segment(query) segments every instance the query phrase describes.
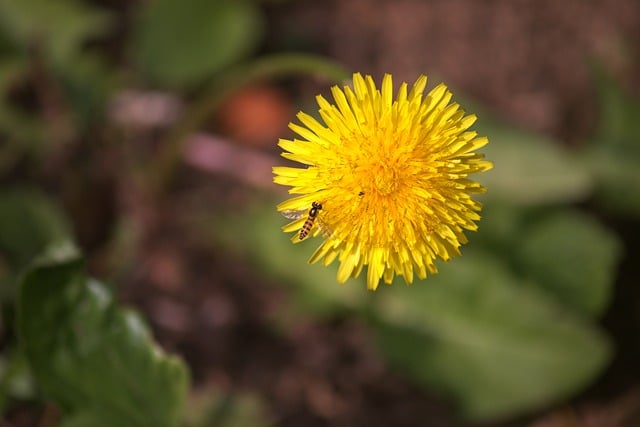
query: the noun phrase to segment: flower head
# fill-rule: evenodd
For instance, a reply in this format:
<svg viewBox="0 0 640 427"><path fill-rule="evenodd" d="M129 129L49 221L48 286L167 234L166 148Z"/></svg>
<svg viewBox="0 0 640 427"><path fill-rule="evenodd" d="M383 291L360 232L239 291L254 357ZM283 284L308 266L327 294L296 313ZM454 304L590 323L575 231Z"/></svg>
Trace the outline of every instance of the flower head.
<svg viewBox="0 0 640 427"><path fill-rule="evenodd" d="M296 114L302 125L290 123L290 127L301 139L280 139L279 146L284 150L283 157L307 166L302 168L274 167L274 182L291 187L288 193L299 195L278 205L277 209L295 221L284 227L284 231L297 231L292 240L299 241L308 234L314 236L322 234L325 239L310 259L310 263L322 260L326 266L337 259L340 263L337 279L342 284L350 277L357 277L366 265L368 289L376 289L381 278L390 285L395 274L402 275L407 283L412 283L414 274L421 278L437 272L436 257L446 261L460 253L459 247L467 241L463 230L476 230L481 204L472 199L471 195L485 192L484 187L468 178L470 174L491 169L493 165L474 151L488 143L488 139L468 130L477 117L466 114L457 103L451 102L452 95L443 83L424 96L427 76L420 76L411 89L403 82L394 100L391 75L384 75L381 89L377 88L373 78L355 73L352 87L332 87L333 104L321 96L316 96L322 123L302 111Z"/></svg>

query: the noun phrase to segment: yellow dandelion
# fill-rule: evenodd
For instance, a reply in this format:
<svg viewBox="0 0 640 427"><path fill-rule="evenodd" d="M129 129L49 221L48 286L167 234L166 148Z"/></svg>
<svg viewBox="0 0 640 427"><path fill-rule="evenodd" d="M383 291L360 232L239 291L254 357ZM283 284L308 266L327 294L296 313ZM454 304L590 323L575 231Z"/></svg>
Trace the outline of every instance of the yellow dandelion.
<svg viewBox="0 0 640 427"><path fill-rule="evenodd" d="M415 273L420 279L437 272L436 257L446 261L460 253L459 247L467 241L463 230L476 230L481 206L471 195L486 192L484 187L468 178L469 174L490 170L492 166L477 150L489 141L468 128L476 121L475 115L466 115L457 103L451 102L452 94L443 83L424 96L427 76L420 76L409 91L406 82L401 85L394 100L392 76L384 75L381 89L377 88L373 78L355 73L352 87L332 87L333 104L320 95L316 98L323 123L300 111L297 116L302 125L291 123L290 128L302 138L279 140L283 157L304 164L304 168L274 167L274 182L291 187L288 193L299 195L278 205L277 209L294 221L283 228L287 232L295 231L294 241L321 234L325 239L308 261L313 263L321 260L327 266L337 258L340 264L336 280L342 284L350 277L357 277L366 265L368 289L376 289L381 278L389 285L396 273L410 285Z"/></svg>

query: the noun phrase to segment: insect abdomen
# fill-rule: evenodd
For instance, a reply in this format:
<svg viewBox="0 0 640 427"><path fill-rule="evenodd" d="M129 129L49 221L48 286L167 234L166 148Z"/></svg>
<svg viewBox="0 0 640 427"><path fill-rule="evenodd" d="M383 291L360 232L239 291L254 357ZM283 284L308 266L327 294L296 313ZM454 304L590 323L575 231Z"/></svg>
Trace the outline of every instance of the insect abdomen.
<svg viewBox="0 0 640 427"><path fill-rule="evenodd" d="M309 233L314 224L315 216L313 217L310 216L305 222L303 226L300 231L300 234L299 239L301 240L305 238Z"/></svg>
<svg viewBox="0 0 640 427"><path fill-rule="evenodd" d="M322 209L322 205L317 202L313 202L310 211L309 209L308 217L302 227L300 231L299 240L304 239L310 232L314 224L316 218L320 209Z"/></svg>

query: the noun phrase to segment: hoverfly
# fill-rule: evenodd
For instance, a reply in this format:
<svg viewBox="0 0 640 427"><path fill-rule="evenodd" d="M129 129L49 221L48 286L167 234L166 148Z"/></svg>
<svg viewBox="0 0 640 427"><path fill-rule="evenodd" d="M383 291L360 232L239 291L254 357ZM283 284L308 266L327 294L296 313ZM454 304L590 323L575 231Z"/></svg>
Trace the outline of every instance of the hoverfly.
<svg viewBox="0 0 640 427"><path fill-rule="evenodd" d="M318 202L314 201L310 209L308 210L293 210L283 211L282 213L287 219L296 220L303 218L306 214L306 219L299 233L299 240L303 240L308 236L315 224L323 231L327 234L329 230L318 218L319 211L322 209L322 204Z"/></svg>

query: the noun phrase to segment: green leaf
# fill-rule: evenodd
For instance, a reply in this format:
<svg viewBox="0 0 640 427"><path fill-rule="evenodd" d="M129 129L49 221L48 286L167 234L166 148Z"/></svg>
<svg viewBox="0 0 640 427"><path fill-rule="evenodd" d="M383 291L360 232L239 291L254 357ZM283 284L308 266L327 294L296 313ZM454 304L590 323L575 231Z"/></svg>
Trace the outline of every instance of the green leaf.
<svg viewBox="0 0 640 427"><path fill-rule="evenodd" d="M591 192L592 183L588 168L583 165L576 156L561 146L558 141L554 141L532 132L527 132L493 119L489 116L482 115L474 127L480 135L487 135L490 142L482 151L486 154L486 158L494 163L493 169L473 177L487 187L488 191L487 197L522 205L534 205L576 201L584 198Z"/></svg>
<svg viewBox="0 0 640 427"><path fill-rule="evenodd" d="M176 426L179 422L187 388L187 370L178 358L165 355L152 340L146 325L135 312L117 307L108 289L102 284L85 276L82 260L76 256L59 256L42 259L29 270L21 283L18 300L18 328L20 340L37 382L48 397L56 401L64 411L67 426Z"/></svg>
<svg viewBox="0 0 640 427"><path fill-rule="evenodd" d="M617 236L603 227L590 217L579 212L564 211L547 216L531 225L520 234L520 244L514 247L518 263L524 274L546 290L551 292L563 303L588 316L598 316L602 314L609 302L615 277L617 264L621 254L622 246Z"/></svg>
<svg viewBox="0 0 640 427"><path fill-rule="evenodd" d="M533 208L524 206L514 205L495 199L491 199L484 203L480 213L481 219L478 223L478 231L466 233L469 240L468 248L472 247L482 250L489 250L493 252L503 254L508 257L513 253L513 247L520 243L520 234L525 226L525 221L527 216Z"/></svg>
<svg viewBox="0 0 640 427"><path fill-rule="evenodd" d="M23 268L37 255L48 247L69 240L71 233L69 224L63 213L57 205L45 195L35 190L20 188L0 191L0 255L6 259L10 267L16 270Z"/></svg>
<svg viewBox="0 0 640 427"><path fill-rule="evenodd" d="M597 77L601 113L596 134L586 149L585 157L593 170L597 184L596 189L596 201L607 210L619 212L636 216L640 215L640 143L640 119L640 101L630 96L611 78L602 72L598 72Z"/></svg>
<svg viewBox="0 0 640 427"><path fill-rule="evenodd" d="M7 344L0 355L0 414L4 414L12 399L19 399L23 401L34 399L36 395L35 385L32 378L26 361L21 350Z"/></svg>
<svg viewBox="0 0 640 427"><path fill-rule="evenodd" d="M14 152L32 151L39 154L45 147L41 144L47 140L45 127L39 114L23 109L6 96L10 89L24 85L26 75L30 75L34 60L41 62L47 78L62 78L65 90L63 104L70 103L79 118L83 119L106 102L105 82L113 80L114 72L103 67L99 71L95 59L85 52L87 41L105 34L111 27L111 15L88 4L77 0L59 0L52 2L45 0L0 0L0 44L5 46L0 64L0 128L11 136L8 140ZM84 105L78 105L80 99ZM57 88L58 82L53 84Z"/></svg>
<svg viewBox="0 0 640 427"><path fill-rule="evenodd" d="M605 71L597 69L595 74L599 99L600 115L593 143L598 144L602 143L608 146L626 150L635 157L640 156L640 146L638 142L640 135L640 101L627 92L609 75Z"/></svg>
<svg viewBox="0 0 640 427"><path fill-rule="evenodd" d="M524 285L497 259L479 252L467 251L464 256L442 267L441 272L425 281L409 287L395 286L378 290L373 314L382 350L390 361L417 381L437 390L455 401L465 416L476 421L488 421L515 416L556 403L583 389L607 364L611 353L608 340L597 328L572 315L534 287Z"/></svg>
<svg viewBox="0 0 640 427"><path fill-rule="evenodd" d="M640 156L635 157L630 153L626 154L624 150L617 153L608 149L594 148L587 153L587 157L593 168L597 182L596 195L595 199L599 206L610 212L617 212L624 215L636 217L640 216Z"/></svg>
<svg viewBox="0 0 640 427"><path fill-rule="evenodd" d="M112 19L109 14L86 3L75 0L57 0L53 2L46 0L0 0L0 25L11 38L14 44L24 51L35 46L42 49L42 53L54 64L63 64L68 60L79 53L88 39L103 35L111 28Z"/></svg>
<svg viewBox="0 0 640 427"><path fill-rule="evenodd" d="M109 104L109 98L118 86L118 75L100 56L86 54L77 57L59 69L60 78L63 84L69 105L72 109L74 114L74 123L80 130L85 131L98 120L104 119L105 110Z"/></svg>
<svg viewBox="0 0 640 427"><path fill-rule="evenodd" d="M159 0L147 3L134 34L133 47L135 60L145 75L161 85L188 87L201 83L214 73L230 65L249 54L257 44L262 31L262 21L256 7L252 2L235 0Z"/></svg>

